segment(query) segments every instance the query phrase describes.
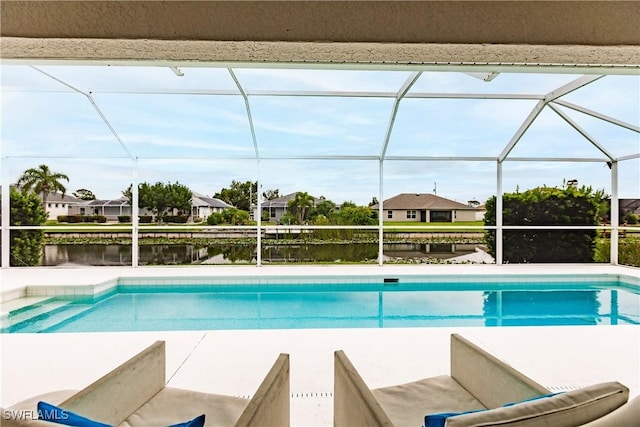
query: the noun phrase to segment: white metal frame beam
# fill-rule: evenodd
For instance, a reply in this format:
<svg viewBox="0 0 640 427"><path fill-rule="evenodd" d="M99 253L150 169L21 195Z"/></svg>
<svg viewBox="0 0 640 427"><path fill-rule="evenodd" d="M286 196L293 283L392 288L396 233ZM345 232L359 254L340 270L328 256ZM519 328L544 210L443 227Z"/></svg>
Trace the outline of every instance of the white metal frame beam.
<svg viewBox="0 0 640 427"><path fill-rule="evenodd" d="M414 72L407 78L396 94L387 128L383 141L383 145L380 154L380 158L384 160L394 125L400 103L403 98L419 78L422 74L422 72Z"/></svg>
<svg viewBox="0 0 640 427"><path fill-rule="evenodd" d="M640 134L640 127L614 118L592 110L586 108L563 100L556 99L552 103L560 105L588 115L599 119L618 126L622 127Z"/></svg>
<svg viewBox="0 0 640 427"><path fill-rule="evenodd" d="M133 221L132 230L134 244L132 266L138 266L137 182L138 178L138 158L134 156L93 97L97 93L235 96L243 97L256 157L246 157L257 161L258 179L258 254L257 265L261 266L261 227L260 160L346 160L379 161L379 264L383 266L384 196L384 161L465 161L496 162L497 208L496 229L496 264L502 264L502 237L504 226L502 222L502 169L504 161L589 162L607 161L611 164L612 196L612 236L611 263L617 264L617 241L618 161L640 158L639 152L617 158L571 119L559 106L565 107L635 132L640 133L640 127L565 101L560 98L603 77L603 75L585 75L546 94L474 93L446 93L408 92L428 67L406 68L413 71L397 92L375 91L320 91L264 90L248 91L239 81L233 70L238 64L226 66L238 90L178 89L137 90L123 89L100 89L84 92L47 72L32 65L33 61L17 61L30 67L77 93L85 96L129 158L133 160ZM315 155L261 156L254 126L249 100L249 96L299 97L394 98L392 110L379 155ZM406 98L416 99L521 100L538 100L536 105L498 156L388 156L387 152L401 101ZM575 158L540 157L511 157L510 153L547 105L601 152L606 158L581 157ZM2 223L2 267L8 267L10 254L9 241L10 230L9 213L9 193L8 178L3 175L2 206L3 217L8 219ZM483 70L477 66L470 68L450 65L448 71ZM178 76L182 72L176 63L167 63ZM303 68L298 64L276 64L281 68ZM399 69L377 64L374 69ZM208 64L187 64L184 66L216 66ZM158 66L154 63L143 62L144 66ZM523 72L532 72L532 68L524 67ZM326 65L315 68L340 68ZM31 156L12 156L11 158L28 158ZM10 157L3 156L3 165ZM65 91L34 91L39 92L69 92ZM49 60L37 63L50 64ZM135 65L128 61L125 65Z"/></svg>
<svg viewBox="0 0 640 427"><path fill-rule="evenodd" d="M548 104L548 107L552 109L556 113L572 127L577 131L601 152L606 156L612 161L615 159L615 156L606 149L597 141L566 114L558 108L552 104Z"/></svg>
<svg viewBox="0 0 640 427"><path fill-rule="evenodd" d="M499 161L504 161L539 115L547 104L580 88L604 77L603 75L584 75L548 93L539 101L503 150L499 157Z"/></svg>

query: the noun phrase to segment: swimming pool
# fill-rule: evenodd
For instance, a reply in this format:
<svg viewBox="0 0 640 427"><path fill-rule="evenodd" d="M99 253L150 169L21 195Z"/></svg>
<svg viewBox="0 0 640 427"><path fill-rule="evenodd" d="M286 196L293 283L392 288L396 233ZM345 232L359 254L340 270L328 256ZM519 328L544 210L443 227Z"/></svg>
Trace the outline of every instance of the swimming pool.
<svg viewBox="0 0 640 427"><path fill-rule="evenodd" d="M172 330L358 328L484 326L598 325L640 324L640 290L636 284L608 276L562 277L544 276L447 278L425 277L349 279L317 278L311 284L294 278L247 281L243 283L225 283L224 279L180 281L120 281L95 295L64 295L48 297L36 303L11 312L2 319L2 333L36 332L42 333L65 332L145 331Z"/></svg>

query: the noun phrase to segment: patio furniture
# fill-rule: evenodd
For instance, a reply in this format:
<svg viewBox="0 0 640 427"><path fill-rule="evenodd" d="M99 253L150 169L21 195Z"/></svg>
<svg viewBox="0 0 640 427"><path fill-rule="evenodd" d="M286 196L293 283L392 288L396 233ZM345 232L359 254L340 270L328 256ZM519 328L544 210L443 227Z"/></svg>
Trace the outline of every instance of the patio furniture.
<svg viewBox="0 0 640 427"><path fill-rule="evenodd" d="M452 334L451 339L451 374L418 380L414 382L371 390L364 381L343 351L336 351L334 357L334 427L381 426L423 426L437 419L446 427L496 426L507 427L571 427L583 425L606 415L623 405L628 399L628 388L616 382L604 383L578 390L551 395L549 390L458 334ZM445 413L451 416L431 417L427 420L424 416ZM517 403L509 406L502 406L510 403Z"/></svg>
<svg viewBox="0 0 640 427"><path fill-rule="evenodd" d="M289 354L280 354L276 361L251 399L192 391L165 386L165 341L158 341L81 391L57 391L26 400L2 411L1 427L52 426L58 425L46 421L34 420L38 401L43 401L84 417L110 425L132 427L166 426L186 422L205 413L205 425L242 427L253 426L289 426L290 399L289 384ZM244 372L239 369L238 374Z"/></svg>

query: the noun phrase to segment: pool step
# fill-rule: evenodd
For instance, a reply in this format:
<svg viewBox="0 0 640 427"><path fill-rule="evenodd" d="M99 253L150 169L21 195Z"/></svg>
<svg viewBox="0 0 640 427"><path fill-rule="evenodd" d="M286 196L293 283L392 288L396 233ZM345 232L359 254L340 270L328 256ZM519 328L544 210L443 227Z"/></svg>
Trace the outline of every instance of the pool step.
<svg viewBox="0 0 640 427"><path fill-rule="evenodd" d="M37 332L41 333L52 332L50 329L55 327L91 309L92 306L87 304L69 304L52 313L32 319L18 326L20 329L14 332Z"/></svg>
<svg viewBox="0 0 640 427"><path fill-rule="evenodd" d="M0 320L0 330L5 331L15 325L35 317L41 316L61 308L69 304L69 301L57 301L50 297L24 297L19 299L7 301L1 305Z"/></svg>
<svg viewBox="0 0 640 427"><path fill-rule="evenodd" d="M56 300L50 297L45 297L38 301L33 301L31 305L13 310L2 317L0 330L3 332L37 332L54 325L90 308L90 305L83 305L74 304L70 301L60 300Z"/></svg>

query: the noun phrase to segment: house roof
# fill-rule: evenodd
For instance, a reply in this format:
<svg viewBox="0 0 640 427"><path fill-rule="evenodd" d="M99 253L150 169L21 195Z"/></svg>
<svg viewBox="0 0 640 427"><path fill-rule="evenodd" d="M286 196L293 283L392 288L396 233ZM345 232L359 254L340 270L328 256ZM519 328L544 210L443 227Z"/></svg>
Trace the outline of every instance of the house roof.
<svg viewBox="0 0 640 427"><path fill-rule="evenodd" d="M203 207L221 208L224 209L233 207L233 206L219 199L215 198L208 197L208 196L193 192L192 195L192 206Z"/></svg>
<svg viewBox="0 0 640 427"><path fill-rule="evenodd" d="M465 204L432 194L422 193L402 193L382 202L384 209L395 210L393 209L428 210L440 209L447 210L472 210L477 211L482 209L475 208ZM380 207L376 204L370 207L373 209Z"/></svg>
<svg viewBox="0 0 640 427"><path fill-rule="evenodd" d="M294 199L297 193L298 192L294 192L280 197L269 200L264 200L261 205L262 208L288 207L288 202ZM312 196L314 202L314 206L318 204L322 199Z"/></svg>
<svg viewBox="0 0 640 427"><path fill-rule="evenodd" d="M83 201L68 194L63 195L62 197L61 193L54 192L48 194L46 202L56 202L75 203L79 203ZM19 186L13 184L9 187L13 189L22 190ZM42 199L42 193L38 193L38 197ZM1 191L2 186L0 186Z"/></svg>
<svg viewBox="0 0 640 427"><path fill-rule="evenodd" d="M82 203L86 206L129 206L129 204L126 198L122 197L123 198L108 200L95 200L85 201Z"/></svg>
<svg viewBox="0 0 640 427"><path fill-rule="evenodd" d="M59 193L49 193L46 200L48 202L57 202L74 203L78 203L83 201L73 196L66 194L63 196ZM42 197L42 193L37 196Z"/></svg>

